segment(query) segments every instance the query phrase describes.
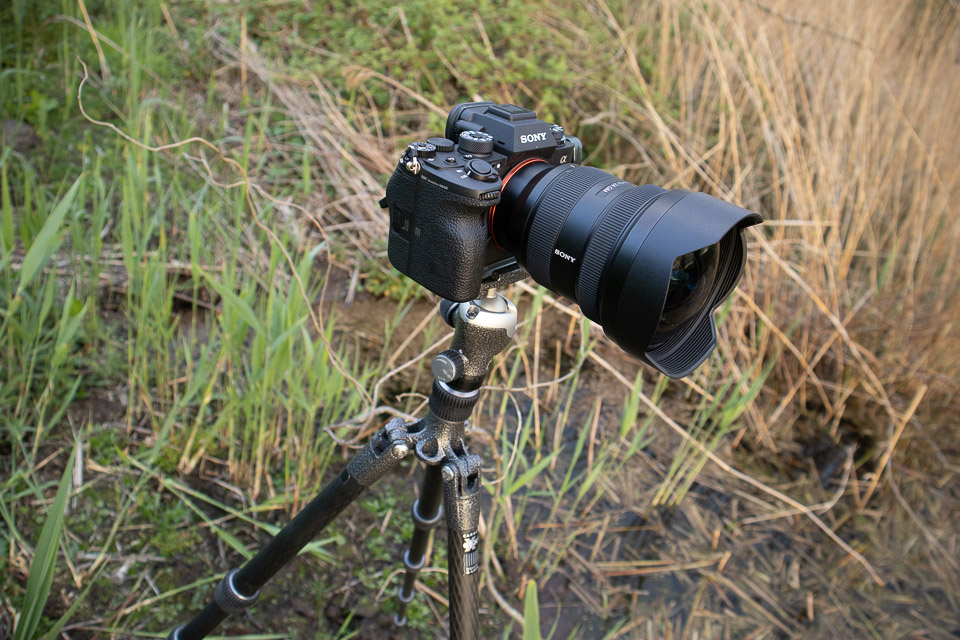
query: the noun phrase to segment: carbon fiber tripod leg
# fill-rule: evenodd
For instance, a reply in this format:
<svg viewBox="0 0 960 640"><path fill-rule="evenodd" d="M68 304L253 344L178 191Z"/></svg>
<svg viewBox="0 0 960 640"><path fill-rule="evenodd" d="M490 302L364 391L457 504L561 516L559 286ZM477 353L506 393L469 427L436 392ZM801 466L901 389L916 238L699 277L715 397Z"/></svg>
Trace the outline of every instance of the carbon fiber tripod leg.
<svg viewBox="0 0 960 640"><path fill-rule="evenodd" d="M415 528L409 547L404 556L405 576L398 592L398 598L400 602L399 610L394 619L395 624L403 627L406 623L405 609L415 596L414 585L416 578L426 561L426 551L432 530L437 526L442 518L442 488L440 466L427 466L418 499L414 503L411 513Z"/></svg>
<svg viewBox="0 0 960 640"><path fill-rule="evenodd" d="M444 506L448 531L448 576L450 631L450 640L479 640L478 588L479 580L479 534L478 530L479 514L480 460L478 456L469 455L443 465Z"/></svg>
<svg viewBox="0 0 960 640"><path fill-rule="evenodd" d="M400 420L393 420L380 430L347 466L345 470L287 524L274 538L240 569L229 572L217 587L214 600L188 624L177 627L167 636L168 640L200 640L205 637L230 614L238 613L253 605L259 595L259 589L283 566L311 541L348 505L367 488L394 466L410 451L404 423Z"/></svg>

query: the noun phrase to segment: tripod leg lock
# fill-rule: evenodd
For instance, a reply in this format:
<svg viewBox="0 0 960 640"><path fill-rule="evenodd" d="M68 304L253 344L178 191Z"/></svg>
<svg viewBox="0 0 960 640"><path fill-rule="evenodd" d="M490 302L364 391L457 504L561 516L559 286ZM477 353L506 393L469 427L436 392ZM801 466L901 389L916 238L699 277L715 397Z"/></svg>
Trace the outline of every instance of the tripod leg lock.
<svg viewBox="0 0 960 640"><path fill-rule="evenodd" d="M422 531L429 531L437 527L444 517L442 506L438 509L434 517L430 518L421 515L419 506L421 502L417 498L411 510L411 515L415 528Z"/></svg>
<svg viewBox="0 0 960 640"><path fill-rule="evenodd" d="M480 506L479 501L481 462L479 456L469 454L447 463L442 467L444 496L444 511L446 515L448 534L448 559L452 560L457 559L457 566L464 575L471 575L479 570L479 544L478 527ZM451 565L449 580L453 580L453 565Z"/></svg>
<svg viewBox="0 0 960 640"><path fill-rule="evenodd" d="M418 561L414 562L411 558L409 549L404 552L403 563L407 572L415 574L421 570L425 566L426 558L425 556L421 556ZM409 598L404 599L403 594L403 590L401 587L401 600L408 603L412 597L412 589L411 589Z"/></svg>
<svg viewBox="0 0 960 640"><path fill-rule="evenodd" d="M481 462L478 456L468 454L447 462L442 468L444 499L444 510L446 514L448 538L448 585L450 608L450 640L475 640L480 637L478 612L479 600L479 525L481 474Z"/></svg>
<svg viewBox="0 0 960 640"><path fill-rule="evenodd" d="M242 612L254 604L260 596L260 590L256 591L253 595L249 596L240 593L234 583L234 577L238 570L237 568L227 573L217 586L215 592L215 602L223 611L229 614L234 614Z"/></svg>

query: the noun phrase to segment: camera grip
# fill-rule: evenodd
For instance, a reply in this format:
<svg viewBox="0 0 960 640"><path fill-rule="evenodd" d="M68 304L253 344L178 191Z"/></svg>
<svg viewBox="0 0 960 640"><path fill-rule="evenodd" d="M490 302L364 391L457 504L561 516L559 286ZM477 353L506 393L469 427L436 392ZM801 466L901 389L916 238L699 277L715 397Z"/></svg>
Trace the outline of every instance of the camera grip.
<svg viewBox="0 0 960 640"><path fill-rule="evenodd" d="M423 176L414 176L398 167L388 183L386 195L390 213L390 230L388 244L388 256L394 267L434 293L444 298L459 302L471 300L479 296L488 235L486 213L496 201L482 201L457 194Z"/></svg>

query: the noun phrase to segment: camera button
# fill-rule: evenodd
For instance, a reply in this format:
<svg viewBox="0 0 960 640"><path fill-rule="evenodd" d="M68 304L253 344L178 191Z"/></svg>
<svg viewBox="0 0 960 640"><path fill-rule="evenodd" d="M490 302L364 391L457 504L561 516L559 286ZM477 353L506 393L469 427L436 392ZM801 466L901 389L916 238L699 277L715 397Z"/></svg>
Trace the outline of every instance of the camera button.
<svg viewBox="0 0 960 640"><path fill-rule="evenodd" d="M451 164L455 164L457 163L457 159L453 156L449 156L444 159L444 163Z"/></svg>

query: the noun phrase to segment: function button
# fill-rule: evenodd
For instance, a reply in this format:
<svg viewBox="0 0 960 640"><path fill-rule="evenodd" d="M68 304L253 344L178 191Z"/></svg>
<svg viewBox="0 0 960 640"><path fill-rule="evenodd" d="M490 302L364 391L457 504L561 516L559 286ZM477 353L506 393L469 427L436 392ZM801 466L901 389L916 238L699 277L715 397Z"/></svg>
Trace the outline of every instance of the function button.
<svg viewBox="0 0 960 640"><path fill-rule="evenodd" d="M452 156L448 156L444 158L444 162L448 164L455 164L458 162L457 161L456 157Z"/></svg>

